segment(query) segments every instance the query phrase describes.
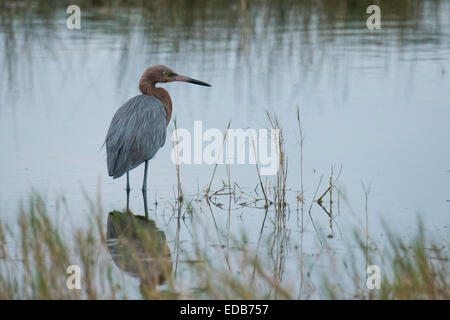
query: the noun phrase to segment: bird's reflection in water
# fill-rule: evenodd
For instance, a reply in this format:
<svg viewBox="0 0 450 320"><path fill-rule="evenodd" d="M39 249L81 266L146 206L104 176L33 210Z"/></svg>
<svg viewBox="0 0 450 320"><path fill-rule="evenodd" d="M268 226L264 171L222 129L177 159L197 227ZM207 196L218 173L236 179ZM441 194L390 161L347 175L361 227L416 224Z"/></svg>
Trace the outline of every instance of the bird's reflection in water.
<svg viewBox="0 0 450 320"><path fill-rule="evenodd" d="M165 283L172 271L172 264L170 252L164 232L158 229L154 221L141 216L134 215L129 211L113 211L108 214L107 227L107 243L109 252L115 264L123 271L129 275L140 279L140 290L143 297L149 297L155 290L158 285Z"/></svg>

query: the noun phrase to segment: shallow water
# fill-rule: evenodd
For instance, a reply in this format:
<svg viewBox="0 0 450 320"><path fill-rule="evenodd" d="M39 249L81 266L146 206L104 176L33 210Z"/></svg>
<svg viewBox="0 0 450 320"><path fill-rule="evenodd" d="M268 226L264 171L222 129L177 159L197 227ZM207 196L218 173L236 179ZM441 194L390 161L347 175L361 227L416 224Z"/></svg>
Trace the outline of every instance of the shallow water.
<svg viewBox="0 0 450 320"><path fill-rule="evenodd" d="M93 198L100 192L105 213L125 208L125 178L113 180L107 176L105 149L101 147L113 113L131 97L138 94L138 80L145 68L155 64L166 64L177 72L211 83L212 89L181 83L164 84L171 94L178 127L193 130L194 121L201 120L204 129L217 128L223 132L230 120L232 128L269 128L265 111L277 116L284 131L288 161L288 201L287 236L294 245L304 240L305 251L316 252L318 237L308 214L304 213L305 237L300 239L300 220L295 199L300 189L299 140L295 108L300 108L304 134L303 157L303 177L305 212L310 208L314 224L324 235L332 235L337 248L346 237L349 225L359 219L365 224L365 198L362 184L371 188L368 197L369 230L374 237L381 233L380 217L401 234L407 235L416 226L416 217L419 212L431 232L447 237L450 226L450 77L450 1L394 1L382 7L382 30L367 30L365 6L339 1L328 7L313 1L257 4L252 2L200 2L190 6L177 6L171 2L154 7L127 7L80 5L82 12L81 30L68 30L65 25L65 8L59 4L22 6L5 2L1 3L0 82L0 206L5 219L15 219L20 199L26 199L32 187L44 194L51 211L78 224L84 224L88 207L83 191ZM221 247L228 238L212 230L228 230L237 237L244 231L256 249L261 229L265 237L272 238L273 224L262 227L265 210L240 207L227 213L228 195L217 199L224 206L210 210L193 200L195 218L180 226L179 240L187 246L192 238L189 226L206 225L211 233L207 236L211 250L223 259ZM166 233L171 250L175 249L177 225L172 215L177 180L175 166L170 159L171 144L169 139L150 164L148 192L150 207L150 216ZM181 180L186 202L196 198L210 181L214 165L181 165ZM357 219L344 200L333 199L335 223L331 231L327 215L313 200L325 191L332 167L335 177L342 166L337 188L346 194ZM254 165L230 165L230 179L251 193L259 181ZM131 173L131 208L135 213L144 212L141 191L142 165ZM224 166L219 166L212 189L216 190L228 179ZM297 280L296 264L287 253L286 273ZM55 210L57 198L64 195L69 209Z"/></svg>

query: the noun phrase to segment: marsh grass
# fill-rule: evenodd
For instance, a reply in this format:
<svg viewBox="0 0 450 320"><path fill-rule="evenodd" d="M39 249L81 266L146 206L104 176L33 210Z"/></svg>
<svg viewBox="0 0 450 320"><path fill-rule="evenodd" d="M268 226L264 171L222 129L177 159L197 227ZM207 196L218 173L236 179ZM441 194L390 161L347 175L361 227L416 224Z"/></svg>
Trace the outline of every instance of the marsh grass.
<svg viewBox="0 0 450 320"><path fill-rule="evenodd" d="M182 203L184 197L181 184L180 169L179 148L179 138L177 128L177 120L175 116L173 119L174 129L173 133L172 131L172 136L174 132L175 134L175 141L172 141L172 146L175 151L176 170L177 180L177 198L178 202Z"/></svg>
<svg viewBox="0 0 450 320"><path fill-rule="evenodd" d="M153 220L128 212L115 211L108 213L106 223L99 190L94 200L84 193L90 215L87 224L78 227L61 218L70 215L59 212L55 215L50 215L44 199L34 191L26 202L20 205L17 222L9 223L0 220L0 299L119 299L140 297L146 299L294 299L298 298L417 299L450 299L448 260L448 241L437 241L427 236L422 221L417 222L418 227L415 238L404 240L385 225L386 240L379 244L371 238L368 229L368 202L370 187L363 183L365 206L363 215L353 211L347 197L338 190L337 196L345 201L354 217L365 216L365 221L359 221L346 249L349 254L336 258L330 245L330 239L321 236L321 229L317 229L310 211L315 202L328 214L331 230L334 219L332 212L334 189L341 171L335 176L332 168L327 187L321 189L322 175L312 199L308 213L320 241L316 255L311 259L303 253L303 218L304 188L301 178L301 194L296 193L297 204L302 203L302 219L300 244L292 242L287 220L290 214L287 193L287 158L283 133L277 119L267 114L270 127L274 129L279 166L276 176L264 184L257 168L257 185L253 192L240 187L236 181L232 183L230 167L226 167L226 178L222 180L222 186L214 191L210 188L216 173L217 163L206 188L191 200L183 194L179 164L176 166L177 192L170 204L173 208L176 225L175 239L171 242ZM249 235L244 232L237 238L235 233L230 233L231 210L245 210L249 208L265 210L256 248L248 241ZM205 213L214 221L213 230L201 219L195 220L188 249L180 240L180 230L186 219L195 219ZM366 267L372 264L378 265L382 271L381 290L368 290L366 286ZM81 290L69 290L67 268L72 265L79 265L81 273ZM288 257L296 259L300 278L299 288L290 277L294 274L286 272ZM216 221L217 210L213 210L213 206L228 213L225 229ZM297 113L301 151L303 142L303 133L299 113ZM204 237L212 234L218 246L210 247ZM271 230L268 237L262 237L265 227ZM330 211L326 211L326 200L329 196ZM258 195L258 186L264 195ZM329 259L328 263L322 263L325 258ZM179 140L176 136L174 148ZM322 262L318 268L319 258Z"/></svg>
<svg viewBox="0 0 450 320"><path fill-rule="evenodd" d="M230 120L227 125L220 149L219 153L216 157L216 161L213 170L210 180L205 190L205 196L208 200L210 197L210 193L211 187L213 183L217 168L219 164L219 159L222 155L223 153L224 147L231 124ZM227 171L228 177L229 179L229 166L227 166ZM230 188L230 182L227 187Z"/></svg>
<svg viewBox="0 0 450 320"><path fill-rule="evenodd" d="M12 224L0 223L0 299L116 299L129 298L129 287L136 287L142 298L159 299L193 298L200 299L296 299L295 287L288 281L283 281L283 255L288 245L280 231L280 238L273 238L273 245L268 248L268 259L255 255L244 233L239 240L230 235L230 266L220 264L211 256L212 248L206 247L199 237L193 237L193 251L181 253L184 274L188 274L189 283L174 276L173 259L164 232L156 227L154 221L126 212L109 212L105 230L104 214L95 210L101 206L90 206L92 218L88 226L77 227L56 223L49 215L43 199L34 192L27 203L20 208L17 222ZM337 299L346 298L371 299L450 299L447 241L436 242L427 235L423 223L419 221L416 235L408 240L395 236L392 230L385 228L387 237L383 250L369 248L366 262L358 257L365 257L367 246L364 233L356 232L349 246L349 257L339 262L330 259L330 264L324 268L310 268L307 278L318 289L312 297ZM381 290L366 290L365 265L378 264L382 271ZM74 264L79 265L82 271L81 290L69 290L67 286L67 267Z"/></svg>
<svg viewBox="0 0 450 320"><path fill-rule="evenodd" d="M230 166L226 167L226 178L222 180L222 186L213 192L211 188L216 173L217 163L206 188L192 199L184 195L181 186L180 167L176 166L178 191L170 201L176 221L175 237L167 237L154 221L146 217L135 215L130 211L115 211L108 213L106 222L99 191L95 200L84 193L90 215L86 225L76 226L61 218L65 214L50 215L45 200L34 191L26 202L20 205L17 221L8 224L0 219L0 299L122 299L139 297L145 299L285 299L311 298L352 299L449 299L448 241L427 237L423 223L418 219L416 236L407 241L385 225L386 240L378 243L370 237L368 205L370 186L362 184L365 197L364 214L359 214L353 210L345 193L333 191L342 169L335 175L332 167L327 188L321 188L322 175L312 198L308 213L320 242L312 258L305 255L303 245L303 219L304 187L301 177L301 193L294 191L297 204L301 203L300 243L293 243L287 221L290 214L287 193L287 158L283 133L277 119L267 114L270 126L274 129L279 168L273 181L263 183L257 166L257 185L253 192L241 187L231 180ZM359 221L345 248L347 254L336 258L329 238L321 235L323 229L317 228L311 214L311 208L315 202L327 213L332 231L334 219L332 211L333 195L343 199L354 217L365 217L365 221ZM230 231L231 210L245 210L249 208L265 210L256 248L248 241L249 235L244 232L238 237ZM181 225L205 213L215 222L213 230L201 219L195 220L188 248L180 239ZM369 291L366 286L366 267L373 264L378 265L381 271L381 289ZM72 265L79 265L81 273L81 290L69 290L67 268ZM288 258L297 260L300 283L299 287L291 278L293 274L286 271ZM228 213L225 229L217 222L213 206ZM303 141L303 129L297 112L301 152ZM211 247L204 237L212 235L218 245ZM264 239L262 231L269 227L270 235ZM329 198L329 212L325 207ZM258 186L264 195L258 195ZM174 148L179 140L176 136ZM222 200L227 197L228 205Z"/></svg>
<svg viewBox="0 0 450 320"><path fill-rule="evenodd" d="M263 184L257 166L258 182L253 192L240 187L236 182L232 183L230 169L226 168L227 177L216 191L211 190L217 163L207 187L191 200L182 193L179 165L176 169L178 190L172 202L177 225L174 240L157 227L155 221L129 212L115 211L108 213L106 222L99 191L95 200L84 193L90 215L87 224L79 227L60 219L52 219L45 202L38 193L33 192L26 203L20 205L17 222L9 223L0 220L0 299L119 299L140 297L146 299L286 299L309 298L355 299L449 299L448 240L437 241L426 234L424 224L418 219L416 236L407 241L385 225L386 240L380 243L371 238L368 229L368 202L370 187L363 183L365 206L363 215L354 211L344 193L332 193L341 171L335 176L332 168L327 187L321 189L322 175L311 202L308 213L321 243L312 259L303 253L303 247L303 184L301 179L301 194L296 193L297 205L301 202L302 219L300 244L292 242L287 221L289 214L287 191L287 157L285 153L283 132L277 120L268 114L269 124L276 134L279 171L272 182ZM343 199L355 217L365 217L365 221L358 221L354 234L347 242L346 255L336 258L329 237L321 237L321 229L316 229L310 210L315 202L329 215L331 230L334 217L332 213L333 195ZM230 210L263 209L264 217L255 249L248 240L249 235L244 232L238 237L230 231ZM210 227L203 222L192 224L191 238L188 249L180 240L180 230L186 219L195 219L204 212L208 214L214 223L213 236L219 244L215 247L209 246L203 237L210 234ZM379 265L381 272L381 289L369 291L366 286L366 267L373 264ZM78 265L81 271L81 290L69 290L67 283L69 265ZM290 278L292 273L286 273L287 257L296 259L300 278L299 287ZM228 213L225 230L217 223L213 206ZM303 142L303 133L298 112L299 132L301 147ZM270 235L264 239L262 231L266 228L272 229ZM330 211L326 210L325 199L329 197ZM228 198L228 205L224 205L223 197ZM257 195L258 186L264 196ZM61 212L55 217L64 217ZM267 199L273 195L273 202ZM172 251L168 243L173 243Z"/></svg>
<svg viewBox="0 0 450 320"><path fill-rule="evenodd" d="M275 212L277 216L281 216L285 214L285 209L287 205L286 196L286 188L288 164L287 155L285 149L285 143L284 138L283 131L279 124L278 119L267 112L266 114L274 136L270 138L275 140L277 158L278 160L278 168L273 192L274 196L274 200Z"/></svg>
<svg viewBox="0 0 450 320"><path fill-rule="evenodd" d="M354 232L354 239L356 243L357 253L351 255L343 264L344 272L339 274L342 280L338 282L325 273L322 278L323 297L334 299L347 298L370 299L450 299L449 278L448 241L437 242L426 235L425 228L423 223L419 218L416 232L411 238L407 239L394 235L393 231L384 223L384 227L387 237L387 242L384 249L380 251L374 248L378 244L373 244L368 248L365 235L358 232ZM367 290L365 270L369 265L378 265L381 269L381 286L379 290ZM368 257L364 269L357 262L356 254Z"/></svg>

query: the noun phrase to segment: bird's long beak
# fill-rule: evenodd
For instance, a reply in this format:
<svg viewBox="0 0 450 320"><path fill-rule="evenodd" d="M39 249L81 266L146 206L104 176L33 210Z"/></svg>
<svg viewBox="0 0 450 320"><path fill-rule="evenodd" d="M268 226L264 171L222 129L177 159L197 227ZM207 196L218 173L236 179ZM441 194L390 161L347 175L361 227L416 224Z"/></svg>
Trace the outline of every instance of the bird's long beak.
<svg viewBox="0 0 450 320"><path fill-rule="evenodd" d="M174 75L174 80L177 81L187 82L195 84L204 86L208 86L211 87L211 85L207 83L195 79L180 75L176 75L175 77Z"/></svg>

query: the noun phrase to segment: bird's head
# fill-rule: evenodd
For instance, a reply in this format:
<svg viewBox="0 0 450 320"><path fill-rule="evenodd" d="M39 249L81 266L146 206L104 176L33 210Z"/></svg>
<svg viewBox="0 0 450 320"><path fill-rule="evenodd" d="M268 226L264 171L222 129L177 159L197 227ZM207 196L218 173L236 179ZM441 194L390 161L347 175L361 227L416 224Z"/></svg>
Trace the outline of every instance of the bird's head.
<svg viewBox="0 0 450 320"><path fill-rule="evenodd" d="M201 81L178 74L171 69L163 65L154 65L156 66L149 67L143 74L140 81L140 86L146 84L150 84L154 85L157 83L162 83L178 81L191 83L204 86L210 86L209 84Z"/></svg>

